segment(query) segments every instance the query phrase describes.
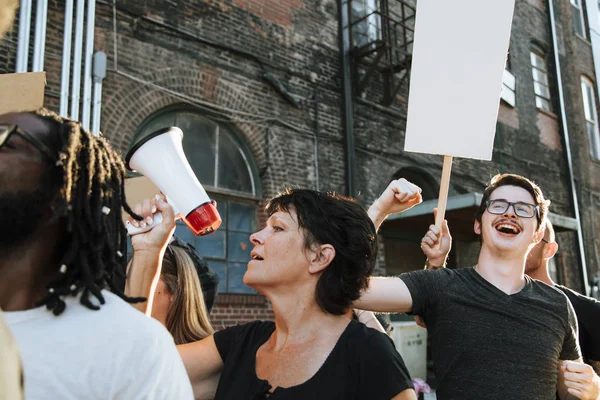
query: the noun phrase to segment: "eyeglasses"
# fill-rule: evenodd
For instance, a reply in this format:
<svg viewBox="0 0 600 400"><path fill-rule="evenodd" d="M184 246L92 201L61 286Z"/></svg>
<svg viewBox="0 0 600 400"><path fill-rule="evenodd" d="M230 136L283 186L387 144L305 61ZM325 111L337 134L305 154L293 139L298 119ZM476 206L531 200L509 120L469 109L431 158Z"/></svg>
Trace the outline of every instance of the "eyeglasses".
<svg viewBox="0 0 600 400"><path fill-rule="evenodd" d="M540 240L546 244L549 244L549 240L548 242L547 240L543 238Z"/></svg>
<svg viewBox="0 0 600 400"><path fill-rule="evenodd" d="M0 124L0 149L5 145L13 134L18 134L37 149L44 155L53 161L57 160L57 157L48 146L31 134L18 127L17 125L4 124Z"/></svg>
<svg viewBox="0 0 600 400"><path fill-rule="evenodd" d="M539 214L539 206L523 202L509 202L505 200L501 199L491 200L486 201L486 206L487 210L490 214L501 215L508 211L509 207L512 206L514 211L517 216L524 218L533 218L537 214Z"/></svg>

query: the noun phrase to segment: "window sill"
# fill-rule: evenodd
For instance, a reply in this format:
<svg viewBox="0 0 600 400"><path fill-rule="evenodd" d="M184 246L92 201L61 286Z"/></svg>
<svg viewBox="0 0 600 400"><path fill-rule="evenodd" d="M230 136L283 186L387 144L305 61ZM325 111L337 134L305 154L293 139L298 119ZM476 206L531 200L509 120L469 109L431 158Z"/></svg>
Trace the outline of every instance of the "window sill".
<svg viewBox="0 0 600 400"><path fill-rule="evenodd" d="M553 112L538 108L538 112L543 114L547 116L556 120L558 120L558 116L554 113Z"/></svg>
<svg viewBox="0 0 600 400"><path fill-rule="evenodd" d="M247 294L225 293L218 293L216 300L215 305L267 305L267 300L265 296L258 294Z"/></svg>
<svg viewBox="0 0 600 400"><path fill-rule="evenodd" d="M574 33L577 38L582 41L586 44L591 47L592 46L590 41L586 38L575 32L576 33Z"/></svg>

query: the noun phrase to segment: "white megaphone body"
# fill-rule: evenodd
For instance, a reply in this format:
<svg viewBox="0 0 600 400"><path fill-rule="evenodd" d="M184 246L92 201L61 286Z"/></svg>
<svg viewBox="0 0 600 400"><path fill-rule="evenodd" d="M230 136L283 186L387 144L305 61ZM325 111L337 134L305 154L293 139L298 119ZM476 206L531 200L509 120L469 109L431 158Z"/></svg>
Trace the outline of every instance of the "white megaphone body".
<svg viewBox="0 0 600 400"><path fill-rule="evenodd" d="M173 207L177 218L181 218L192 232L196 235L205 235L217 230L222 221L214 202L210 199L191 168L184 153L182 144L183 132L176 126L159 130L145 137L128 152L125 158L127 168L132 171L137 171L149 179L167 196L167 200ZM127 230L130 235L145 232L151 229L162 221L162 215L158 212L154 217L154 222L145 228L137 228L127 222Z"/></svg>

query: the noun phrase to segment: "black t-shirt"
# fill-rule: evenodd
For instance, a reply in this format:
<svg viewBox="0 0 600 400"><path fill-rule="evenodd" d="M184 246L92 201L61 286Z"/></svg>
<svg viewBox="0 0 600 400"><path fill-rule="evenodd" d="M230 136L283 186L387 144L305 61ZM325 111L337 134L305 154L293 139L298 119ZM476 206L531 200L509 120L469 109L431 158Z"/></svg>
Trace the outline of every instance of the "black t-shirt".
<svg viewBox="0 0 600 400"><path fill-rule="evenodd" d="M473 267L456 270L447 269L415 271L400 275L410 291L413 302L412 313L422 316L432 340L432 348L436 376L439 383L436 393L438 399L487 399L509 399L532 400L555 399L559 360L572 360L581 357L576 338L577 327L573 310L565 295L544 283L526 277L526 284L522 290L512 295L506 294L479 275Z"/></svg>
<svg viewBox="0 0 600 400"><path fill-rule="evenodd" d="M579 341L584 361L589 363L591 361L600 361L600 302L593 298L582 295L564 286L558 285L554 286L563 292L570 300L577 318L579 330Z"/></svg>
<svg viewBox="0 0 600 400"><path fill-rule="evenodd" d="M305 382L288 388L277 388L267 397L270 386L267 381L261 380L256 376L255 367L256 354L259 347L267 341L275 329L275 324L270 322L258 321L225 329L214 334L214 341L224 363L215 399L282 399L291 400L322 399L351 399L388 400L406 389L413 387L409 374L402 359L395 349L392 341L384 334L355 321L351 321L338 340L332 351L316 374Z"/></svg>

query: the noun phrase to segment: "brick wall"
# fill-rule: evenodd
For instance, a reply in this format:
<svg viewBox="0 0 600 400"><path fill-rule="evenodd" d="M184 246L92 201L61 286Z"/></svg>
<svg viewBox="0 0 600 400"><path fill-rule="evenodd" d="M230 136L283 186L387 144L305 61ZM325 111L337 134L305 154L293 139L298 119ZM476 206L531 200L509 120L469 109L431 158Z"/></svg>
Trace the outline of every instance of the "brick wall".
<svg viewBox="0 0 600 400"><path fill-rule="evenodd" d="M272 307L270 303L265 297L258 295L219 294L210 317L212 323L215 330L219 330L229 326L251 322L257 320L270 321L274 321L274 315Z"/></svg>
<svg viewBox="0 0 600 400"><path fill-rule="evenodd" d="M98 0L96 14L95 49L107 52L109 70L104 82L101 126L104 133L121 151L127 149L139 125L155 112L172 105L185 104L203 113L208 111L231 121L239 135L247 144L261 174L262 199L270 198L286 185L345 192L344 134L342 130L338 40L337 3L332 0L261 0L117 1L115 14L112 3ZM480 191L496 172L513 172L528 176L541 185L556 213L573 216L572 199L557 101L556 77L550 72L555 115L541 113L536 109L529 55L532 42L548 50L548 66L553 70L552 48L546 2L538 0L516 0L509 58L512 72L517 78L517 108L501 105L492 162L456 158L453 167L450 195ZM440 156L407 153L403 152L408 91L404 86L392 106L383 108L379 103L383 95L381 76L376 76L364 95L354 101L357 173L355 182L359 201L366 206L375 199L399 170L410 166L439 182L442 160ZM555 0L569 128L575 155L574 159L590 275L599 270L594 245L600 245L595 226L600 228L600 212L592 205L600 199L600 163L590 160L584 125L579 76L583 74L595 80L589 44L573 34L569 0ZM64 0L51 0L49 6L46 57L48 77L46 100L48 107L57 108L59 96ZM267 304L237 303L230 300L218 304L214 317L218 324L236 323L251 315L270 316ZM559 234L565 281L571 287L580 288L576 236L572 231ZM0 44L0 72L14 71L16 26ZM294 107L261 78L266 71L276 77L298 101L300 107ZM393 260L385 260L383 239L377 272L382 273ZM264 215L258 211L259 222L264 223Z"/></svg>

